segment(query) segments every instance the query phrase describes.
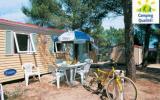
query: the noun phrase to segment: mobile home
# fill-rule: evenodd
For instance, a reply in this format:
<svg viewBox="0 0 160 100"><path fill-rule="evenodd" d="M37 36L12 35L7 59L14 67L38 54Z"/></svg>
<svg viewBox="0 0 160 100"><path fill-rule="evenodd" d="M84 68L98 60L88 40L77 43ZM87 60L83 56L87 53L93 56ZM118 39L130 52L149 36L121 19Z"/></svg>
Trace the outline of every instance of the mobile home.
<svg viewBox="0 0 160 100"><path fill-rule="evenodd" d="M125 62L125 50L124 46L120 45L118 46L113 47L110 57L112 59L118 63L124 64ZM142 46L134 45L134 61L136 65L138 65L142 64Z"/></svg>
<svg viewBox="0 0 160 100"><path fill-rule="evenodd" d="M63 30L54 29L50 28L43 28L35 25L27 24L0 19L0 83L14 80L23 78L24 77L24 73L22 67L21 67L23 63L30 62L34 64L38 67L40 68L40 70L41 74L48 73L49 71L48 65L52 64L53 66L56 58L56 56L52 54L53 47L52 46L52 42L51 35L56 35L60 34L64 32Z"/></svg>

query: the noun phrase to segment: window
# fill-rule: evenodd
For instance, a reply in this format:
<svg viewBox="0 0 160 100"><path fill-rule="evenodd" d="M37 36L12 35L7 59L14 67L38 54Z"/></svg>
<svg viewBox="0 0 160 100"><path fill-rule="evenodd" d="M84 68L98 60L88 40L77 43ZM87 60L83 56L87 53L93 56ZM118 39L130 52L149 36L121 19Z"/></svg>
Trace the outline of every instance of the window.
<svg viewBox="0 0 160 100"><path fill-rule="evenodd" d="M65 43L55 42L55 52L67 52L71 50L72 48L73 50L73 44L74 43L70 42Z"/></svg>
<svg viewBox="0 0 160 100"><path fill-rule="evenodd" d="M11 31L6 31L6 44L5 51L7 55L10 55L18 53L32 53L36 51L35 49L36 41L35 43L36 39L35 36L37 35L34 33L28 33L30 34L23 33L19 33Z"/></svg>
<svg viewBox="0 0 160 100"><path fill-rule="evenodd" d="M92 51L92 45L93 44L89 43L89 51Z"/></svg>
<svg viewBox="0 0 160 100"><path fill-rule="evenodd" d="M14 31L14 42L15 40L14 44L15 42L14 51L16 53L31 53L35 52L35 49L33 41L32 36L31 34L19 33L15 33Z"/></svg>
<svg viewBox="0 0 160 100"><path fill-rule="evenodd" d="M55 48L57 53L58 51L61 52L62 50L62 43L59 43L55 42L56 46L55 44Z"/></svg>

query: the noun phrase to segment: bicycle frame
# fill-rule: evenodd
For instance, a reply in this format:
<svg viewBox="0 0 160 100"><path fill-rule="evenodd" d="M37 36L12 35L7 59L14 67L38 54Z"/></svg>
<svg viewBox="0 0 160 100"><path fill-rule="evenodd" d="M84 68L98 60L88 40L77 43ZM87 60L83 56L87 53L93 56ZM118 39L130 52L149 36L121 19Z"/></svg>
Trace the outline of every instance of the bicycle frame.
<svg viewBox="0 0 160 100"><path fill-rule="evenodd" d="M109 98L111 99L114 94L114 99L115 99L119 98L117 99L123 100L125 95L124 94L125 91L124 90L126 85L126 81L128 83L129 81L130 86L132 86L134 90L133 90L135 94L134 94L133 98L137 98L137 90L135 85L133 81L128 78L124 76L124 72L121 70L115 70L115 69L113 66L111 70L103 70L98 68L95 70L93 70L94 74L95 75L90 77L92 77L90 81L87 81L90 83L87 83L90 88L90 91L92 91L96 93L99 93L106 97L106 93L105 95L106 92L108 97ZM93 73L89 74L92 75L93 75ZM112 93L113 93L113 95L109 94Z"/></svg>
<svg viewBox="0 0 160 100"><path fill-rule="evenodd" d="M116 83L121 93L123 89L123 88L120 77L120 75L116 74L116 71L114 67L113 66L111 71L105 71L98 68L95 73L94 71L94 75L95 74L98 81L100 81L102 86L106 85L104 84L108 82L105 81L110 78L111 75L113 79L114 77L115 81L115 85ZM120 73L121 75L121 72ZM101 75L101 76L100 77L100 75Z"/></svg>

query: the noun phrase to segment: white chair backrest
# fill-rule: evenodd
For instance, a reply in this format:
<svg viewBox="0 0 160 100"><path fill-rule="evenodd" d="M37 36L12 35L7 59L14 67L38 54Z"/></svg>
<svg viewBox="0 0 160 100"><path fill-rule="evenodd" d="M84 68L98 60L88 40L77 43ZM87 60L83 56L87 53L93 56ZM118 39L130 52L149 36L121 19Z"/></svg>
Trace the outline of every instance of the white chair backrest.
<svg viewBox="0 0 160 100"><path fill-rule="evenodd" d="M24 68L25 72L30 72L28 73L32 72L32 69L34 65L31 63L26 63L22 65L22 68Z"/></svg>
<svg viewBox="0 0 160 100"><path fill-rule="evenodd" d="M63 61L63 59L56 59L56 64L64 62Z"/></svg>
<svg viewBox="0 0 160 100"><path fill-rule="evenodd" d="M63 66L61 65L65 62L61 59L56 59L56 62L55 62L58 67Z"/></svg>
<svg viewBox="0 0 160 100"><path fill-rule="evenodd" d="M85 59L85 62L89 63L93 63L93 60L91 59Z"/></svg>
<svg viewBox="0 0 160 100"><path fill-rule="evenodd" d="M61 66L67 66L67 62L65 61L63 61Z"/></svg>
<svg viewBox="0 0 160 100"><path fill-rule="evenodd" d="M91 59L87 59L85 60L86 64L84 66L84 70L86 73L89 72L90 67L93 62L93 60Z"/></svg>
<svg viewBox="0 0 160 100"><path fill-rule="evenodd" d="M64 64L67 64L67 62L65 61L61 62Z"/></svg>
<svg viewBox="0 0 160 100"><path fill-rule="evenodd" d="M2 84L0 84L0 100L4 100L4 94Z"/></svg>
<svg viewBox="0 0 160 100"><path fill-rule="evenodd" d="M78 64L80 64L79 60L77 63Z"/></svg>

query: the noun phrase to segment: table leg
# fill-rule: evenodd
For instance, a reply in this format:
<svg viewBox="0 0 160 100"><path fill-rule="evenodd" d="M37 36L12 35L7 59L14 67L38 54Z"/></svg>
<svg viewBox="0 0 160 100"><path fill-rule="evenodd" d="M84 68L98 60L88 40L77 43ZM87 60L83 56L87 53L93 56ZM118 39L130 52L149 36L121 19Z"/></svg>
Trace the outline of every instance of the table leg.
<svg viewBox="0 0 160 100"><path fill-rule="evenodd" d="M65 69L65 75L67 82L68 85L69 83L66 71Z"/></svg>
<svg viewBox="0 0 160 100"><path fill-rule="evenodd" d="M77 70L77 66L74 71L73 80L75 81L76 74Z"/></svg>
<svg viewBox="0 0 160 100"><path fill-rule="evenodd" d="M70 72L70 82L72 85L73 81L73 69L71 67Z"/></svg>

